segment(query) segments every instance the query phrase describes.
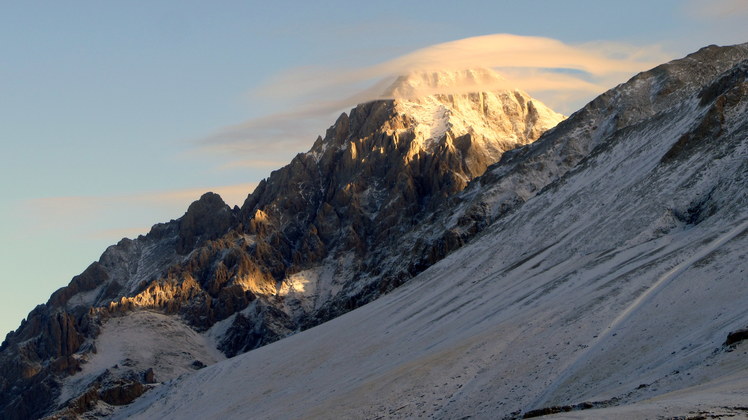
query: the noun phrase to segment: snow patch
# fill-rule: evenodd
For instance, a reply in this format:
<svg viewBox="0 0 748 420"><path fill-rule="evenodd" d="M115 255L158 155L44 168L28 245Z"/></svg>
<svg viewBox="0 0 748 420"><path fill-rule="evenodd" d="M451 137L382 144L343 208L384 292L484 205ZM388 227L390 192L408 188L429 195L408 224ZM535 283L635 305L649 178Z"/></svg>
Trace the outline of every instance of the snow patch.
<svg viewBox="0 0 748 420"><path fill-rule="evenodd" d="M107 320L95 342L96 352L88 355L82 366L82 371L65 379L58 402L63 402L83 392L93 380L108 370L114 373L125 370L140 372L152 368L157 381L162 382L167 381L185 373L194 371L193 362L198 361L205 365L209 365L226 358L216 348L213 343L190 328L177 317L149 311L141 310Z"/></svg>

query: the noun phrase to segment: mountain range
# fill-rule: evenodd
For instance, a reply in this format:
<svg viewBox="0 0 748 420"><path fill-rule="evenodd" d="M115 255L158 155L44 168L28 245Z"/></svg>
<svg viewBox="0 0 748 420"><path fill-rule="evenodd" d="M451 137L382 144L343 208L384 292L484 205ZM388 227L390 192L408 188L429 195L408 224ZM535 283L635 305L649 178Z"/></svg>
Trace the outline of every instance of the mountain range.
<svg viewBox="0 0 748 420"><path fill-rule="evenodd" d="M34 310L0 347L0 417L5 418L389 418L517 418L558 413L591 418L748 414L742 401L748 389L744 339L748 337L746 254L748 235L748 44L726 47L711 46L632 77L565 119L522 91L472 89L500 78L489 70L414 73L399 78L385 94L394 98L362 104L340 117L310 149L262 181L241 207L229 208L217 194L206 193L179 219L154 226L149 234L108 247L100 259Z"/></svg>

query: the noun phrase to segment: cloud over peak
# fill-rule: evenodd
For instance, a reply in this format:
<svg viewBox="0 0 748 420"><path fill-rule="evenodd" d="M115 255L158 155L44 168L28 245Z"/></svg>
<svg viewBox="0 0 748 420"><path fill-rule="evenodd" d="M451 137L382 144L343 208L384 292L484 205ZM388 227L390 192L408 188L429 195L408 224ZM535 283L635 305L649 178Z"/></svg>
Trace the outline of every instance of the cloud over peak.
<svg viewBox="0 0 748 420"><path fill-rule="evenodd" d="M429 46L375 65L334 69L308 66L291 69L269 80L251 94L257 99L278 101L286 111L280 114L262 116L227 128L202 141L202 146L215 151L230 150L232 154L242 150L252 153L241 160L279 160L279 155L273 153L274 145L299 145L298 153L305 150L339 112L366 101L395 97L393 89L388 89L398 77L416 72L461 71L469 69L493 69L502 77L483 77L481 90L512 89L524 90L559 112L569 114L598 94L626 80L637 72L645 70L672 58L658 45L639 46L605 41L570 44L551 38L508 34L493 34L468 38ZM463 78L448 86L440 86L439 93L460 93L477 88L476 78Z"/></svg>

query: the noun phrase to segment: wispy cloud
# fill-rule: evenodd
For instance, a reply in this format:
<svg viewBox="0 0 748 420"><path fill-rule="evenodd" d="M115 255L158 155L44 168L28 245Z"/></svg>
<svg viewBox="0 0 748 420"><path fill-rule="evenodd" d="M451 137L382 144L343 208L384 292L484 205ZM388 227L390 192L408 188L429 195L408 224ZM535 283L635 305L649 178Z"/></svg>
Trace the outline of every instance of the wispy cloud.
<svg viewBox="0 0 748 420"><path fill-rule="evenodd" d="M748 26L746 22L748 15L748 1L744 0L687 0L682 2L677 10L681 18L685 19L685 24L688 28L688 36L673 37L667 41L675 48L683 52L691 52L709 44L728 45L743 43L748 41Z"/></svg>
<svg viewBox="0 0 748 420"><path fill-rule="evenodd" d="M393 80L392 79L378 81L365 89L358 86L358 90L342 82L327 89L317 86L311 81L307 84L302 81L295 82L307 89L313 89L309 94L299 91L297 96L289 95L287 99L287 111L251 119L235 125L227 127L205 138L199 140L200 148L216 152L227 152L233 155L239 153L243 161L253 160L259 162L273 161L278 162L288 162L279 158L304 151L316 138L316 134L323 134L325 130L340 113L359 103L367 102L379 96ZM316 79L319 84L326 85L325 77L318 74ZM259 98L267 93L255 92ZM273 84L284 82L269 82Z"/></svg>
<svg viewBox="0 0 748 420"><path fill-rule="evenodd" d="M284 97L308 99L345 92L350 99L377 99L383 93L370 88L356 97L351 94L351 89L360 89L361 85L377 80L385 80L414 71L457 70L484 67L496 69L515 87L537 94L548 91L574 91L581 90L589 96L590 86L600 90L611 87L604 84L612 80L618 80L672 58L657 45L639 46L603 41L572 45L550 38L523 36L507 34L495 34L464 39L430 46L379 64L362 68L336 69L307 67L294 69L279 75L254 92L259 97ZM565 83L558 83L561 75L556 75L556 83L549 84L550 78L561 70ZM546 78L536 77L544 71Z"/></svg>
<svg viewBox="0 0 748 420"><path fill-rule="evenodd" d="M253 119L219 131L200 142L200 148L229 154L231 160L252 161L279 161L278 156L289 157L289 152L304 152L332 121L338 113L365 101L382 98L386 88L397 76L420 70L459 70L482 67L495 69L505 77L507 85L527 91L560 112L570 113L598 94L630 77L635 73L652 67L671 58L659 45L638 46L611 42L595 42L572 45L550 38L500 34L495 34L463 39L426 47L381 63L365 67L331 68L308 66L291 69L274 77L251 93L259 102L264 100L285 103L288 111ZM241 165L229 162L228 167Z"/></svg>
<svg viewBox="0 0 748 420"><path fill-rule="evenodd" d="M171 206L175 204L188 204L197 199L203 194L210 191L218 194L230 205L241 205L248 194L256 187L257 182L223 186L155 191L133 194L90 196L64 196L29 199L26 203L30 208L37 208L43 211L64 211L79 213L91 210L97 211L103 206L126 205L124 206L162 205Z"/></svg>
<svg viewBox="0 0 748 420"><path fill-rule="evenodd" d="M229 162L221 166L219 169L251 168L259 168L276 169L281 167L289 163L285 161L274 160L248 159L246 160L237 160Z"/></svg>
<svg viewBox="0 0 748 420"><path fill-rule="evenodd" d="M742 0L689 0L685 6L685 11L692 17L711 20L729 18L736 18L748 16L748 1Z"/></svg>
<svg viewBox="0 0 748 420"><path fill-rule="evenodd" d="M106 229L96 230L87 234L86 237L90 239L97 239L106 240L110 242L117 240L117 238L134 238L140 235L147 234L152 227L144 225L138 227L124 228Z"/></svg>
<svg viewBox="0 0 748 420"><path fill-rule="evenodd" d="M210 191L219 194L228 205L241 205L249 194L253 191L258 183L244 183L234 185L199 188L180 189L118 196L110 197L115 201L142 203L151 203L157 205L168 204L166 205L176 204L189 203L197 199L206 192Z"/></svg>
<svg viewBox="0 0 748 420"><path fill-rule="evenodd" d="M134 194L95 196L66 196L31 199L21 204L22 219L29 225L28 228L36 231L62 231L94 239L106 239L113 241L125 236L132 237L147 233L153 223L179 217L184 213L191 202L198 199L204 192L211 191L217 193L230 205L241 205L249 193L253 191L257 183L242 184L222 186L158 191Z"/></svg>

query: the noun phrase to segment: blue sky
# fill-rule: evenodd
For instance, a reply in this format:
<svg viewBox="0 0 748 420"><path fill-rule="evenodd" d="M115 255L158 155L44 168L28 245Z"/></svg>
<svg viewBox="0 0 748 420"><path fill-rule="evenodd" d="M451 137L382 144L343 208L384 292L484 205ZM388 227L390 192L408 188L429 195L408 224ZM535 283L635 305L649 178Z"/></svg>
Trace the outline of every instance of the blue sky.
<svg viewBox="0 0 748 420"><path fill-rule="evenodd" d="M17 327L26 314L83 269L120 238L145 233L152 224L181 216L190 202L209 190L219 191L231 204L239 204L258 181L310 146L340 111L356 105L345 96L374 83L370 69L397 69L397 59L432 50L434 45L495 34L541 37L598 54L626 52L621 60L633 60L636 51L645 51L649 59L679 57L708 44L730 44L748 41L745 1L677 1L673 0L610 2L573 0L521 2L495 1L269 2L140 1L0 2L0 137L2 141L0 199L0 284L0 336ZM567 102L527 89L566 114L594 96L588 91ZM620 75L597 75L598 86L634 73L627 68ZM346 86L330 82L342 74L357 76Z"/></svg>

